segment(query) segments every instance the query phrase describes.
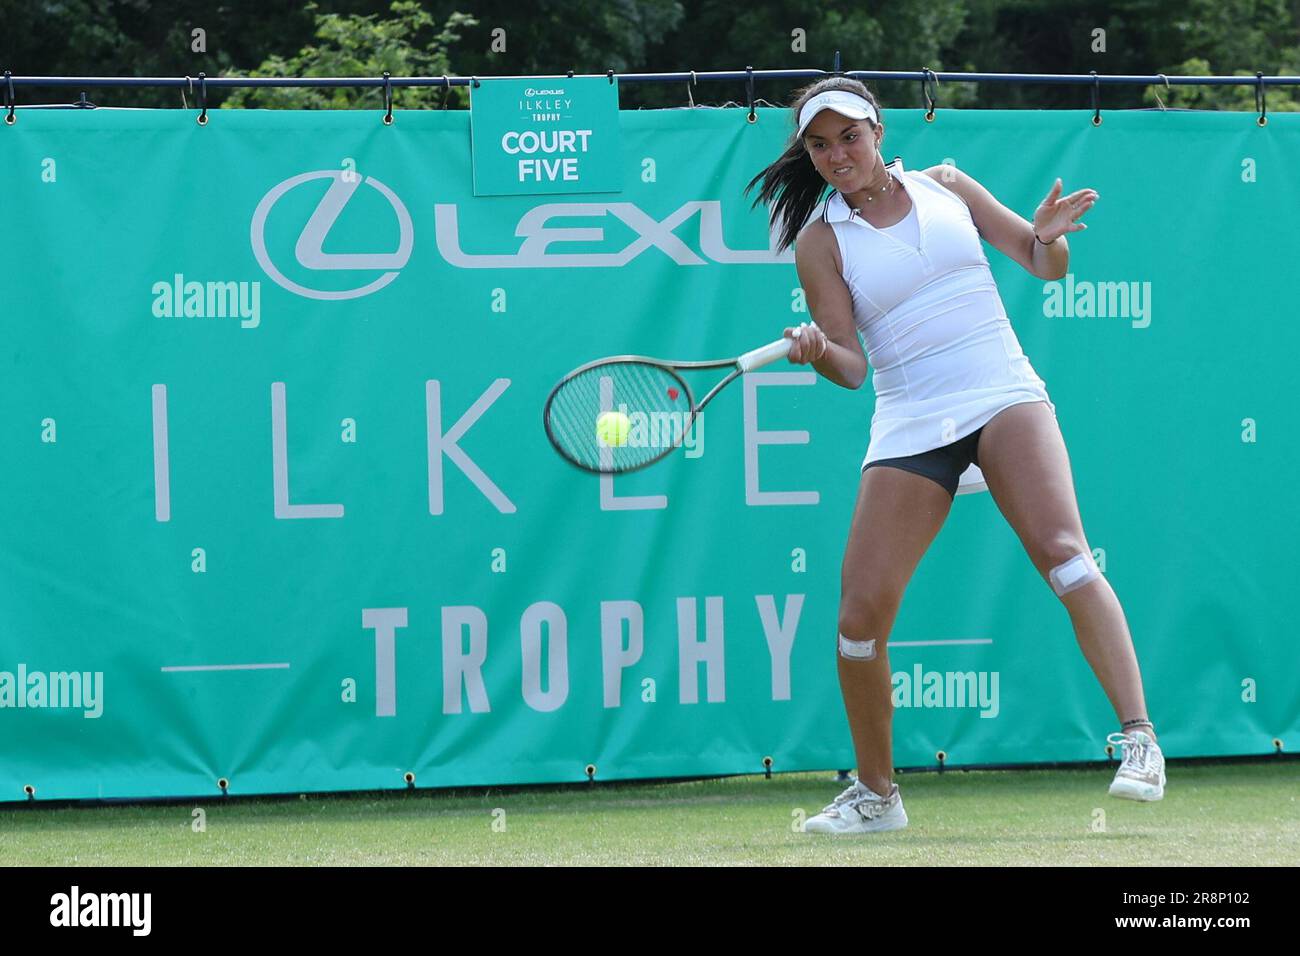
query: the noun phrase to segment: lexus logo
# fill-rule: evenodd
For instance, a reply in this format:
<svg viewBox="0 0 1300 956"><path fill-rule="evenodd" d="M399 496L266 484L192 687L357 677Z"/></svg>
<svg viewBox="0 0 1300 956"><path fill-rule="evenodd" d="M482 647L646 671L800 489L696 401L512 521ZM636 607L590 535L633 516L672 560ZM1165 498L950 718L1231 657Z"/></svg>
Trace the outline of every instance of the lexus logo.
<svg viewBox="0 0 1300 956"><path fill-rule="evenodd" d="M378 180L342 170L319 170L298 175L281 182L268 191L258 204L251 221L250 238L254 254L259 265L274 282L297 295L320 300L343 300L357 298L376 292L390 283L409 260L413 244L413 229L410 216L405 206L392 190ZM332 182L299 235L295 248L296 261L306 269L318 271L382 271L382 275L357 288L335 291L308 288L289 279L276 267L267 251L264 232L267 218L277 201L288 192L304 183L319 179L328 179ZM396 252L349 254L325 253L321 247L340 214L362 182L377 191L389 202L401 232Z"/></svg>

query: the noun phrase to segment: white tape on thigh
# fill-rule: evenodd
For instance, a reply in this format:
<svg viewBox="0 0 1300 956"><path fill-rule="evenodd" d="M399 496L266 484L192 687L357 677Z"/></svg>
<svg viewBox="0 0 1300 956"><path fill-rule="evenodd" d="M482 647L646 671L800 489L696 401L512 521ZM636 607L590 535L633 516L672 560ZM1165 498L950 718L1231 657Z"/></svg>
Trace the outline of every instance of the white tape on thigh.
<svg viewBox="0 0 1300 956"><path fill-rule="evenodd" d="M1099 570L1090 553L1080 553L1068 561L1049 571L1049 578L1053 588L1058 596L1062 596L1093 581L1100 576Z"/></svg>
<svg viewBox="0 0 1300 956"><path fill-rule="evenodd" d="M840 634L839 639L839 652L842 657L859 660L872 660L876 658L875 645L875 640L865 641L853 641Z"/></svg>

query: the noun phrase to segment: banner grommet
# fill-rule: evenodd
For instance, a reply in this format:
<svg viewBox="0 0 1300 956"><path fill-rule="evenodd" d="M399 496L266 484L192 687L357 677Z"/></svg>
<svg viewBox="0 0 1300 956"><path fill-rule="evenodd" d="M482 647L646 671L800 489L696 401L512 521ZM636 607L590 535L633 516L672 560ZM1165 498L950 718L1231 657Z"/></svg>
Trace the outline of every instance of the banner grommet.
<svg viewBox="0 0 1300 956"><path fill-rule="evenodd" d="M5 106L8 111L5 117L5 124L11 126L16 123L16 113L15 115L16 102L11 71L5 69L4 73L5 83Z"/></svg>
<svg viewBox="0 0 1300 956"><path fill-rule="evenodd" d="M205 73L201 72L198 74L199 84L199 99L201 111L196 121L200 127L206 126L208 122L207 110L206 87L206 78Z"/></svg>
<svg viewBox="0 0 1300 956"><path fill-rule="evenodd" d="M923 68L922 91L927 107L925 118L926 122L933 122L935 118L935 109L937 105L937 88L938 82L936 73L927 68Z"/></svg>

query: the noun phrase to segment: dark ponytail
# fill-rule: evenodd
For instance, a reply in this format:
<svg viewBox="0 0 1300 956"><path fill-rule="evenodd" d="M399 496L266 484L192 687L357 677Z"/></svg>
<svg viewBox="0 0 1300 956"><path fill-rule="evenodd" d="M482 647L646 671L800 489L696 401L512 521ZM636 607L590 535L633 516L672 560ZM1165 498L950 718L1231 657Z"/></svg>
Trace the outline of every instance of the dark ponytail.
<svg viewBox="0 0 1300 956"><path fill-rule="evenodd" d="M744 190L745 195L761 181L761 189L751 208L757 207L761 201L770 206L769 229L780 229L777 251L783 251L791 246L821 200L827 184L810 160L804 142L797 134L799 112L805 103L813 97L829 90L844 90L862 96L876 108L879 116L879 104L864 84L848 77L836 76L818 81L795 92L796 99L791 108L794 131L781 156L751 180Z"/></svg>

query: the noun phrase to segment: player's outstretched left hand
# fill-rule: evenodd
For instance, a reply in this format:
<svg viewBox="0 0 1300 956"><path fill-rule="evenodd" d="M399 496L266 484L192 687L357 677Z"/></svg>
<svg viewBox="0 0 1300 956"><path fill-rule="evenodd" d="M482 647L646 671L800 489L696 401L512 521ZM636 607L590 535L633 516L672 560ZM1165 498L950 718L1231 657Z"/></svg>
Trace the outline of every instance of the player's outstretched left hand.
<svg viewBox="0 0 1300 956"><path fill-rule="evenodd" d="M1062 180L1057 178L1052 188L1035 213L1033 221L1035 231L1042 242L1050 243L1060 236L1069 233L1084 230L1087 226L1077 221L1089 210L1099 197L1096 190L1089 188L1081 189L1062 198Z"/></svg>

